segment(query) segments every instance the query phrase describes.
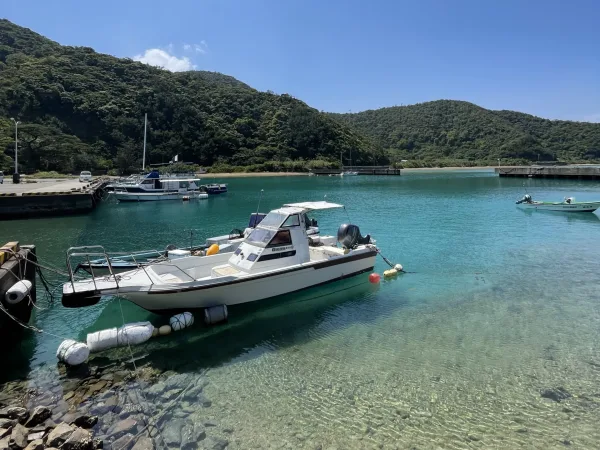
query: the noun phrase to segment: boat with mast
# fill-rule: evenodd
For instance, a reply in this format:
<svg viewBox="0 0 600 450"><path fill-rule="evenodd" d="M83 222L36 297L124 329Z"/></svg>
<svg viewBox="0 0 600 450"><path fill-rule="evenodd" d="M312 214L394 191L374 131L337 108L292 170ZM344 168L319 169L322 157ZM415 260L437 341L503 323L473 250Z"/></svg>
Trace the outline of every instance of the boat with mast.
<svg viewBox="0 0 600 450"><path fill-rule="evenodd" d="M342 160L342 171L340 175L343 176L354 176L358 175L358 172L356 171L346 170L345 172L343 169L344 167L343 162L343 158ZM350 167L352 167L352 160L351 149L349 150L350 154L350 158L349 159L350 163Z"/></svg>

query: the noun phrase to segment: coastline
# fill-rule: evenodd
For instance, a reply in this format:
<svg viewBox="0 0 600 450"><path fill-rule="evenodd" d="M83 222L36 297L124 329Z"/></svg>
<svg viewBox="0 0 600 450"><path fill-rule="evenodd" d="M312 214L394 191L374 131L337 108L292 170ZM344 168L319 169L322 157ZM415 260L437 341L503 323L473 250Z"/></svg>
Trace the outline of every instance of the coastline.
<svg viewBox="0 0 600 450"><path fill-rule="evenodd" d="M308 172L242 172L234 173L228 172L230 173L207 173L198 175L202 178L210 179L219 178L239 178L262 177L293 176L308 176ZM478 170L492 170L498 167L496 166L474 166L472 167L439 167L407 168L401 169L402 172L426 172L430 171L441 172L459 171ZM510 166L501 166L505 168Z"/></svg>
<svg viewBox="0 0 600 450"><path fill-rule="evenodd" d="M235 173L228 172L230 173L209 173L199 174L200 177L209 179L220 178L239 178L262 177L290 176L307 176L309 173L295 172L243 172Z"/></svg>

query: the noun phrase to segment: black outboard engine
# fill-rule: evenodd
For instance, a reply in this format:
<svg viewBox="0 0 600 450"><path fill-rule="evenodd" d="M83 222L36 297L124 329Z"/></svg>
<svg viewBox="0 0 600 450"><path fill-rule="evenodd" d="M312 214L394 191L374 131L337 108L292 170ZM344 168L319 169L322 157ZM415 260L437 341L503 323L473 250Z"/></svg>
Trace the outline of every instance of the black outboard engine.
<svg viewBox="0 0 600 450"><path fill-rule="evenodd" d="M527 203L532 203L532 197L528 194L526 194L523 198L517 201L516 204Z"/></svg>
<svg viewBox="0 0 600 450"><path fill-rule="evenodd" d="M370 235L362 236L360 230L358 226L350 224L342 224L338 230L337 239L344 249L352 249L359 245L364 244L370 244Z"/></svg>

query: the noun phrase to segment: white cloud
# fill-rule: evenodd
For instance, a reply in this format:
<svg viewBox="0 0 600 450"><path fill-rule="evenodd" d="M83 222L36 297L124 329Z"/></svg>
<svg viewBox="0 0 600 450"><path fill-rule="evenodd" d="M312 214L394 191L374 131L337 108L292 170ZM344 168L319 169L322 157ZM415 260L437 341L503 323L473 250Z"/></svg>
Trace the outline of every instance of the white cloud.
<svg viewBox="0 0 600 450"><path fill-rule="evenodd" d="M208 51L208 46L206 42L207 41L202 40L199 44L190 44L184 43L182 47L185 52L193 52L201 54L206 54ZM172 53L171 51L168 53Z"/></svg>
<svg viewBox="0 0 600 450"><path fill-rule="evenodd" d="M208 46L206 42L206 41L203 40L199 43L201 44L194 44L194 48L197 53L205 54L208 50Z"/></svg>
<svg viewBox="0 0 600 450"><path fill-rule="evenodd" d="M585 115L583 119L585 122L589 122L600 123L600 113L595 113L597 114L593 114L586 116Z"/></svg>
<svg viewBox="0 0 600 450"><path fill-rule="evenodd" d="M160 67L173 72L187 71L195 69L196 67L188 57L179 58L171 54L171 51L167 51L155 48L146 50L142 56L142 54L134 56L133 59L150 65ZM172 45L169 45L168 49L172 49Z"/></svg>

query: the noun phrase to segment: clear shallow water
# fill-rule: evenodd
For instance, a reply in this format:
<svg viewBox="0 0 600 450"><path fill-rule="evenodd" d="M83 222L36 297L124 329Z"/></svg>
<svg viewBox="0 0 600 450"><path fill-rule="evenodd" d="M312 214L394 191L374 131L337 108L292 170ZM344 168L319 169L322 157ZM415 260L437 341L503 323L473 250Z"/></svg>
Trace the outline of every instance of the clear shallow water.
<svg viewBox="0 0 600 450"><path fill-rule="evenodd" d="M536 198L551 200L573 195L580 201L600 198L600 185L585 181L502 179L487 171L448 172L413 173L400 177L296 177L229 180L229 195L192 203L105 204L89 216L0 223L2 236L37 245L40 260L64 267L64 250L71 245L102 243L110 250L129 250L189 243L189 230L194 228L197 241L244 226L256 207L260 188L265 190L260 210L266 211L287 202L324 199L345 204L351 221L373 235L384 255L413 272L375 287L368 284L365 276L256 305L232 310L229 324L209 329L197 327L134 349L153 368L208 377L205 393L212 401L210 416L234 432L229 433L230 448L380 448L560 448L568 442L575 448L600 448L600 315L599 292L600 218L594 214L573 215L520 211L513 204L526 190ZM67 311L58 303L36 312L35 325L61 336L84 339L87 332L122 324L117 299L84 309ZM28 373L34 382L38 374L55 372L55 352L60 340L47 335L35 335L24 341L21 356L9 356L15 373ZM334 233L348 218L342 210L317 214L322 231ZM157 325L166 321L123 301L126 322L149 319ZM561 386L575 396L560 403L540 397L540 390ZM387 266L379 260L376 269L381 273Z"/></svg>

